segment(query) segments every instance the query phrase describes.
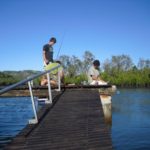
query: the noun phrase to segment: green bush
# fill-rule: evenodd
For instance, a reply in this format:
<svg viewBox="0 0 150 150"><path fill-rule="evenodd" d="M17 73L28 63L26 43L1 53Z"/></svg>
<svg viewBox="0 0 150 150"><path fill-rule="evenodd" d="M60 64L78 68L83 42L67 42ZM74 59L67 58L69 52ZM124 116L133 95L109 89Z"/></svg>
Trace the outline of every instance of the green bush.
<svg viewBox="0 0 150 150"><path fill-rule="evenodd" d="M87 83L88 78L87 80L87 75L86 74L82 74L77 76L72 77L68 76L65 76L65 84L74 84L78 85L82 84L83 81L86 81Z"/></svg>

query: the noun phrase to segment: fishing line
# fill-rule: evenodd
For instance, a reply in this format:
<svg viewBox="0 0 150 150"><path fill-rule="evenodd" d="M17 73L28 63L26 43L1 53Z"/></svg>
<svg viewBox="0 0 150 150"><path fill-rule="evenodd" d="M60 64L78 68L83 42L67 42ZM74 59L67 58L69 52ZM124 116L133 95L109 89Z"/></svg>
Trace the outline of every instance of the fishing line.
<svg viewBox="0 0 150 150"><path fill-rule="evenodd" d="M59 56L61 50L64 40L66 33L65 31L62 37L62 40L59 48L58 51L56 59L57 60Z"/></svg>

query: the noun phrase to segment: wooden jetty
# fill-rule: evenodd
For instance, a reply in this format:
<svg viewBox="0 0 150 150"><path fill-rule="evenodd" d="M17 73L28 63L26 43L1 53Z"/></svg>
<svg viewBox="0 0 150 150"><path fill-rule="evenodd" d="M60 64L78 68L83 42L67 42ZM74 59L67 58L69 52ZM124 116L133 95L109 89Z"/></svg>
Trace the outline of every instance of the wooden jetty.
<svg viewBox="0 0 150 150"><path fill-rule="evenodd" d="M99 94L98 89L80 88L74 89L65 89L53 98L53 104L48 104L42 107L42 108L38 113L39 123L34 125L29 124L12 140L13 141L4 148L7 150L113 150L112 144L110 130L104 122L104 116L101 102L99 98Z"/></svg>

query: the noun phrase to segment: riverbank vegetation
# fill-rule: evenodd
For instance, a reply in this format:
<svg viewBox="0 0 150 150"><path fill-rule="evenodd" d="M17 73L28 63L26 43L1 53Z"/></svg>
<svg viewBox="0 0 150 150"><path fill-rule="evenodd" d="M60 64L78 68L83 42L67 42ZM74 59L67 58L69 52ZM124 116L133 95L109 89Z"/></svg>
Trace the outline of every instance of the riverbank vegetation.
<svg viewBox="0 0 150 150"><path fill-rule="evenodd" d="M146 59L140 58L137 64L134 64L132 59L129 55L125 55L124 54L116 56L111 56L111 58L107 59L103 62L101 62L100 73L101 71L101 76L104 80L109 82L110 84L114 84L120 87L150 87L150 59ZM59 60L61 61L64 68L65 74L65 83L68 84L87 84L87 77L86 75L89 68L91 66L94 59L98 59L89 51L85 51L83 57L79 58L75 56L70 56L64 55L60 56ZM22 71L18 72L10 72L0 72L0 86L2 86L12 84L32 74L39 73L35 71L28 71L20 72ZM37 86L39 83L39 79L38 79L34 81Z"/></svg>
<svg viewBox="0 0 150 150"><path fill-rule="evenodd" d="M107 59L103 62L101 62L101 65L100 70L102 79L109 82L111 84L118 85L116 86L123 87L150 87L150 59L144 59L140 58L137 64L134 64L132 59L129 55L125 55L124 54L116 56L111 56L111 58ZM87 78L86 73L91 65L94 59L98 59L89 51L85 51L85 52L82 59L77 58L79 57L74 56L70 57L65 55L61 56L60 59L64 67L66 74L66 82L69 83L69 82L78 84L83 83L83 80L87 82Z"/></svg>

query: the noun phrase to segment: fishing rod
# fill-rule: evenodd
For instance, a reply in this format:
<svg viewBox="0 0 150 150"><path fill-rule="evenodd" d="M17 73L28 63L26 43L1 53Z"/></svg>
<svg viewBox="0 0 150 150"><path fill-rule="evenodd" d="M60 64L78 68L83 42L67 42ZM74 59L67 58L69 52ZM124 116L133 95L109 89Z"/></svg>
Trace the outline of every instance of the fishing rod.
<svg viewBox="0 0 150 150"><path fill-rule="evenodd" d="M66 33L65 31L62 37L62 40L59 48L58 51L56 59L57 60L59 56L61 50L64 40Z"/></svg>

